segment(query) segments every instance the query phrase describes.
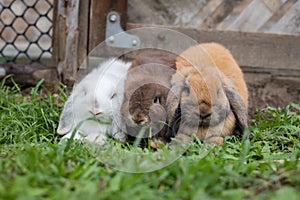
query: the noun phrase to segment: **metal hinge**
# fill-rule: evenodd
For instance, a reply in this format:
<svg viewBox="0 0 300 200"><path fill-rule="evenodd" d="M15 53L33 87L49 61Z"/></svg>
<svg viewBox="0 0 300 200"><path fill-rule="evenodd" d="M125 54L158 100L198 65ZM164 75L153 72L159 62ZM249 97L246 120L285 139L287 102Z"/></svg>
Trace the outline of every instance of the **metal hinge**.
<svg viewBox="0 0 300 200"><path fill-rule="evenodd" d="M106 45L113 47L120 48L135 48L140 46L140 41L139 37L135 35L129 34L123 30L120 24L120 16L117 12L113 11L108 13L106 23L106 40L105 38Z"/></svg>

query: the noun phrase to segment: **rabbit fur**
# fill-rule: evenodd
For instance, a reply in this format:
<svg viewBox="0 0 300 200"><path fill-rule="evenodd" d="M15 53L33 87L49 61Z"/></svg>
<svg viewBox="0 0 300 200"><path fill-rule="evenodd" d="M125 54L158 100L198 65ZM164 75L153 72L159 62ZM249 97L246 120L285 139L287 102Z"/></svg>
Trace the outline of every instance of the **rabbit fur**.
<svg viewBox="0 0 300 200"><path fill-rule="evenodd" d="M247 119L248 115L247 111L248 107L248 93L246 84L244 80L243 73L228 49L217 43L206 43L191 47L179 55L176 59L176 63L177 73L172 76L172 86L171 91L176 95L169 95L167 102L168 120L177 126L177 138L186 139L194 133L200 138L208 142L217 144L219 145L223 143L223 137L232 134L238 129L241 133L247 128L248 124ZM180 115L179 120L174 114L180 107Z"/></svg>
<svg viewBox="0 0 300 200"><path fill-rule="evenodd" d="M123 102L121 109L122 117L125 124L126 124L127 134L136 137L141 128L146 127L152 127L152 136L146 132L142 137L149 137L156 138L159 140L164 140L164 136L167 132L166 117L166 100L171 84L171 76L176 72L175 67L175 60L176 56L174 54L160 50L153 51L149 50L139 54L132 63L127 75L125 82L125 90Z"/></svg>
<svg viewBox="0 0 300 200"><path fill-rule="evenodd" d="M116 58L111 58L102 63L85 77L75 86L73 91L67 100L62 111L57 131L57 133L67 139L72 137L73 131L76 131L73 139L82 139L102 145L104 144L108 134L114 138L124 141L125 137L123 133L118 131L119 123L121 123L120 107L123 100L124 81L127 71L131 64L132 63L126 63ZM101 120L100 124L97 120Z"/></svg>

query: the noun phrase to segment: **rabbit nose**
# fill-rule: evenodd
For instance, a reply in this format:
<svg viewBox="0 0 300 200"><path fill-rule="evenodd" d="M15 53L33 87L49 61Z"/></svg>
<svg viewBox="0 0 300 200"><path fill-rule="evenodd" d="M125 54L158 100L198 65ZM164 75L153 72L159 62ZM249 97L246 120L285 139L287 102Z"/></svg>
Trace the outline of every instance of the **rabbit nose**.
<svg viewBox="0 0 300 200"><path fill-rule="evenodd" d="M97 112L93 111L89 111L94 117L102 114L104 112L99 112L101 111Z"/></svg>
<svg viewBox="0 0 300 200"><path fill-rule="evenodd" d="M93 114L97 116L102 114L104 112L97 112Z"/></svg>
<svg viewBox="0 0 300 200"><path fill-rule="evenodd" d="M141 114L136 114L132 116L132 120L138 125L143 125L147 123L148 121L148 119L145 115Z"/></svg>
<svg viewBox="0 0 300 200"><path fill-rule="evenodd" d="M209 118L211 115L211 113L207 113L203 114L205 113L200 113L200 118L203 119Z"/></svg>

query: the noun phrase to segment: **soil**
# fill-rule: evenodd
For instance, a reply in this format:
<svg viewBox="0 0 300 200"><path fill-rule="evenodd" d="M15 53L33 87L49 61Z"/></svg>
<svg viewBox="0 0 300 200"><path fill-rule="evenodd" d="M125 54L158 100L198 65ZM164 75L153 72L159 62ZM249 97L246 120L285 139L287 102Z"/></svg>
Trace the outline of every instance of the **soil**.
<svg viewBox="0 0 300 200"><path fill-rule="evenodd" d="M249 116L253 116L257 108L263 109L268 106L279 107L283 108L292 102L300 105L300 77L275 77L271 75L261 74L245 74L245 78L248 86L249 96Z"/></svg>

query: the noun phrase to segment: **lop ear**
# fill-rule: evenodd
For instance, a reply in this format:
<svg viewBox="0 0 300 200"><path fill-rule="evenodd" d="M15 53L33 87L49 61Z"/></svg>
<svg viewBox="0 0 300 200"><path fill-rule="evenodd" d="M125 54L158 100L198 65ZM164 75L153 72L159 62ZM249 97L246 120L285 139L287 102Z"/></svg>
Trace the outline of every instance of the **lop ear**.
<svg viewBox="0 0 300 200"><path fill-rule="evenodd" d="M225 92L230 104L231 109L233 112L237 122L237 127L241 133L244 133L245 129L248 128L248 115L247 108L242 98L233 87L225 87Z"/></svg>
<svg viewBox="0 0 300 200"><path fill-rule="evenodd" d="M58 126L57 133L60 135L64 135L70 131L72 131L71 130L73 126L74 121L73 104L73 95L71 95L67 100L65 103L62 113L60 117L59 125Z"/></svg>
<svg viewBox="0 0 300 200"><path fill-rule="evenodd" d="M172 85L167 98L166 105L167 115L168 131L167 135L170 137L174 136L178 130L178 125L180 124L181 116L180 102L181 100L181 94L185 86L185 77L178 73L177 73L172 76L172 82L171 80Z"/></svg>
<svg viewBox="0 0 300 200"><path fill-rule="evenodd" d="M125 123L124 123L120 112L121 112L119 108L118 111L113 115L111 135L109 135L113 138L118 139L121 141L119 142L125 143L126 141L126 133L124 131L126 130L126 126Z"/></svg>
<svg viewBox="0 0 300 200"><path fill-rule="evenodd" d="M178 73L175 73L172 77L171 84L171 88L169 91L168 96L166 102L167 118L168 122L171 122L177 108L179 104L182 90L183 90L185 82L184 83L185 79L181 74Z"/></svg>

